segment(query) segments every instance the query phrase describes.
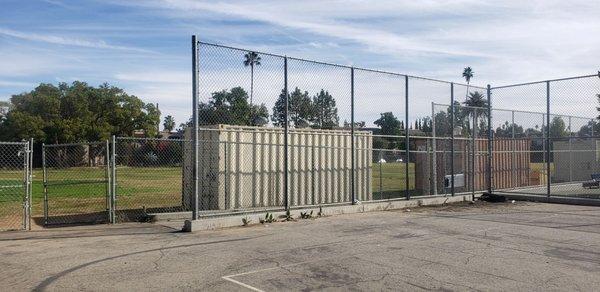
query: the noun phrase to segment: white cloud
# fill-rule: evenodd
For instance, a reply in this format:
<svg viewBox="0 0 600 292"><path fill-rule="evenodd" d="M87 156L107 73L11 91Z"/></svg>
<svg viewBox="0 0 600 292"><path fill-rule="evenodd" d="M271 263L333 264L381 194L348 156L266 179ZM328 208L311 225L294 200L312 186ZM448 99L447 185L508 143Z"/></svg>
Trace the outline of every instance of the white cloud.
<svg viewBox="0 0 600 292"><path fill-rule="evenodd" d="M122 50L139 52L150 53L152 52L148 50L133 47L123 46L111 45L101 40L90 40L68 37L53 35L49 35L25 32L18 31L4 28L0 28L0 34L3 35L17 38L32 41L36 41L60 45L74 46L98 49L105 49Z"/></svg>

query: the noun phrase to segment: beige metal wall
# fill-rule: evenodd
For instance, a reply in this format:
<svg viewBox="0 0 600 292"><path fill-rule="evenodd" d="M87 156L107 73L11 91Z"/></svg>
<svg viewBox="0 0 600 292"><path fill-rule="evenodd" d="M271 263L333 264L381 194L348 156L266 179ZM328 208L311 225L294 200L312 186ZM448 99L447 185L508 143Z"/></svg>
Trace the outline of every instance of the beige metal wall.
<svg viewBox="0 0 600 292"><path fill-rule="evenodd" d="M259 207L280 207L284 205L283 172L284 158L284 133L282 128L218 125L202 128L199 133L199 182L200 210L226 210ZM350 130L289 129L289 198L291 206L312 205L345 202L350 202L351 162L351 141ZM371 186L372 134L367 131L355 131L356 152L355 188L358 200L372 200ZM191 171L184 171L184 205L191 203ZM186 145L185 166L191 168L191 145ZM186 140L192 136L186 131Z"/></svg>

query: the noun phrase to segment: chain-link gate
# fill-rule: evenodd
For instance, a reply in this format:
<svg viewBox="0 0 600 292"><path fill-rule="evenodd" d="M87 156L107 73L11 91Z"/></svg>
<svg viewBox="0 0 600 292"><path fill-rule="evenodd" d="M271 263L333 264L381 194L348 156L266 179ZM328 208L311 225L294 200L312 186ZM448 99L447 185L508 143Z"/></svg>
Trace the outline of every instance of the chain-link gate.
<svg viewBox="0 0 600 292"><path fill-rule="evenodd" d="M7 230L30 229L31 186L31 144L28 142L0 142L0 230Z"/></svg>
<svg viewBox="0 0 600 292"><path fill-rule="evenodd" d="M178 212L185 211L182 186L185 171L191 169L183 164L184 156L184 144L189 141L174 139L142 138L117 138L113 140L113 171L114 182L113 189L115 201L115 218L117 222L132 221L145 221L150 213Z"/></svg>
<svg viewBox="0 0 600 292"><path fill-rule="evenodd" d="M44 201L44 225L59 224L92 223L106 223L110 221L112 214L111 209L110 174L109 161L110 163L109 141L71 144L42 145L43 169Z"/></svg>

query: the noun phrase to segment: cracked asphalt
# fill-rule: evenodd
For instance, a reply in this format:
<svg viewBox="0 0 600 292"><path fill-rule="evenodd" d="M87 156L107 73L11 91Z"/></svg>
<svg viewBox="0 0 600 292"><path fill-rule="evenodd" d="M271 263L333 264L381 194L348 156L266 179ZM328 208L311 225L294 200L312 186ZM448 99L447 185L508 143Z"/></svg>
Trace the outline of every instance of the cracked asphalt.
<svg viewBox="0 0 600 292"><path fill-rule="evenodd" d="M0 287L4 290L42 290L59 291L82 290L163 290L257 291L320 290L379 290L538 291L561 290L597 291L600 283L600 208L596 207L527 203L512 203L493 204L479 202L473 205L467 204L438 207L344 215L202 232L191 234L178 232L181 222L158 224L144 223L67 227L25 232L0 232Z"/></svg>

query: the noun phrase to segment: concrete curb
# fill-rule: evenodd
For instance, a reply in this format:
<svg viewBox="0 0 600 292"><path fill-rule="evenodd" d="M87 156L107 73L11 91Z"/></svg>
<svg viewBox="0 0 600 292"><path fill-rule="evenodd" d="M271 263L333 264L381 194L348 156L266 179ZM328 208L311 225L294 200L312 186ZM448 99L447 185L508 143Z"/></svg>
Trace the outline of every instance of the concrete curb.
<svg viewBox="0 0 600 292"><path fill-rule="evenodd" d="M324 216L392 210L424 206L434 206L462 202L467 202L472 200L472 195L468 195L446 196L419 198L408 200L400 200L381 202L369 202L356 205L322 206L321 210ZM191 212L156 214L150 214L151 220L155 222L186 219L183 230L189 232L218 229L228 227L241 226L243 217L250 221L250 224L259 223L267 211L262 211L259 213L250 213L208 218L202 218L198 220L189 220L191 216ZM317 216L320 209L317 205L308 207L290 210L290 215L294 218L299 218L301 212L313 212L313 216ZM275 218L284 218L286 214L284 210L271 212ZM476 193L475 197L481 196Z"/></svg>
<svg viewBox="0 0 600 292"><path fill-rule="evenodd" d="M545 195L518 194L508 193L496 193L505 197L510 200L516 200L538 202L546 203L567 204L573 205L596 206L600 206L600 200L596 199L583 198L573 197L559 197L553 196L549 197Z"/></svg>

